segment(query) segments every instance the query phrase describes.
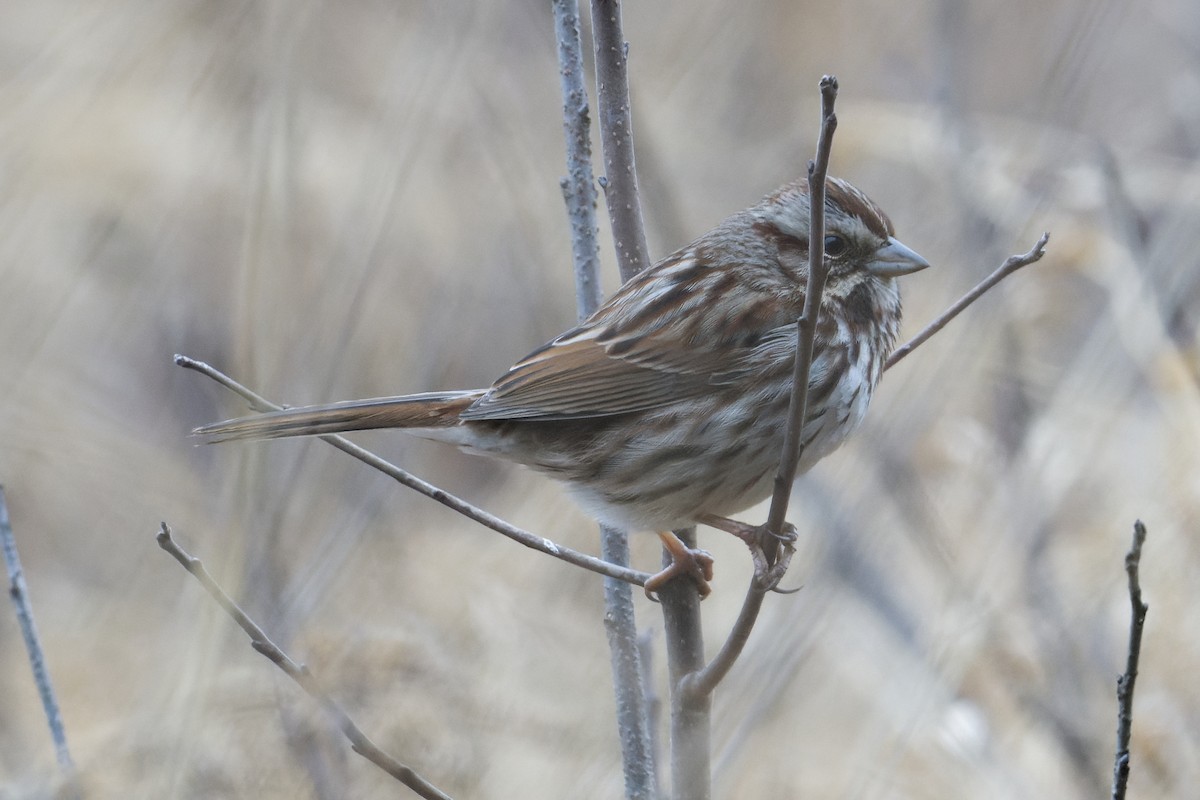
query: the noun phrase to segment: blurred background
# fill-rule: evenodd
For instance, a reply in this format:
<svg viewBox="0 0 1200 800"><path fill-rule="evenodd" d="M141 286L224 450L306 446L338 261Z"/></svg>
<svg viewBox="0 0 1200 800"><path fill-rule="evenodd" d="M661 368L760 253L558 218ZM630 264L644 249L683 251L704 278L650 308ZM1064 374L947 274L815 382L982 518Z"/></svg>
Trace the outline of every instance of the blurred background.
<svg viewBox="0 0 1200 800"><path fill-rule="evenodd" d="M191 427L245 412L241 400L170 361L176 351L211 363L279 402L299 403L482 385L574 321L569 242L558 181L565 168L550 4L525 0L480 3L284 0L7 0L0 20L0 472L73 753L89 797L361 797L406 794L360 757L153 541L161 519L295 658L306 662L374 739L457 797L617 798L622 785L598 578L519 547L393 484L317 441L195 447ZM1108 794L1115 734L1115 677L1124 667L1129 607L1122 561L1137 517L1150 528L1141 577L1150 609L1137 694L1131 797L1187 797L1200 782L1200 539L1200 224L1200 5L1185 0L874 3L697 0L626 4L638 160L652 253L659 258L803 171L815 144L820 74L837 73L842 89L832 167L887 208L902 238L937 267L904 280L908 336L1000 263L1052 231L1047 259L1012 278L885 377L863 431L798 485L790 515L802 534L788 580L800 593L771 598L745 655L716 695L714 737L717 797L1092 798ZM393 433L355 436L412 471L535 532L595 553L595 527L546 479ZM0 612L0 798L49 798L59 785L51 746L12 612ZM718 563L714 594L702 607L713 653L738 610L751 565L741 544L701 530ZM664 661L658 608L638 600L660 693ZM657 564L655 537L633 539L635 566ZM605 227L606 291L617 286Z"/></svg>

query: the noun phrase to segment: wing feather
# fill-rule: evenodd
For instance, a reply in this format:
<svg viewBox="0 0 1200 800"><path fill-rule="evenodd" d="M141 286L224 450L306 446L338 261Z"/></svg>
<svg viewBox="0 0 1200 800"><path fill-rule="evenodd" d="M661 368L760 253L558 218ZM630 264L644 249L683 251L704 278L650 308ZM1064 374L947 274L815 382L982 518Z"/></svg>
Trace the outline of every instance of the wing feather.
<svg viewBox="0 0 1200 800"><path fill-rule="evenodd" d="M755 363L756 346L775 328L795 322L774 296L739 306L739 326L731 326L727 300L730 277L727 270L699 268L691 251L684 250L628 283L587 321L520 360L460 417L467 420L509 419L558 420L610 416L654 409L682 399L708 394ZM747 331L747 324L763 333L731 340L729 330Z"/></svg>

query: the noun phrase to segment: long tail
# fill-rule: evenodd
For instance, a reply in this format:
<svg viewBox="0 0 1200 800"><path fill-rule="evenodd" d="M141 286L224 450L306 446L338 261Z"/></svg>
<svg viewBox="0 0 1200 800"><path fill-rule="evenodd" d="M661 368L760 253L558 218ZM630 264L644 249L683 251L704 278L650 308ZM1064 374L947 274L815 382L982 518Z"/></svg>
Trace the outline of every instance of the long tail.
<svg viewBox="0 0 1200 800"><path fill-rule="evenodd" d="M265 439L315 435L384 428L449 428L459 424L459 414L483 394L483 390L442 392L341 402L327 405L299 407L216 423L197 428L191 433L209 443L246 439Z"/></svg>

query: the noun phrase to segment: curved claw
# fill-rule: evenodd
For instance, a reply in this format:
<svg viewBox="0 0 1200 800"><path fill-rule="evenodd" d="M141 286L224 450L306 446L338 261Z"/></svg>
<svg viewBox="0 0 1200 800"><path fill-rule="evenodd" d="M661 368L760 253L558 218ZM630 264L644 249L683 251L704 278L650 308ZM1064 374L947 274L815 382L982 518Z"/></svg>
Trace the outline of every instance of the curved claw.
<svg viewBox="0 0 1200 800"><path fill-rule="evenodd" d="M794 525L785 521L779 532L771 531L766 524L754 525L711 514L701 515L697 521L738 537L748 546L754 566L755 579L762 591L770 591L782 594L793 594L800 589L780 590L778 586L794 553L794 545L798 538L798 532Z"/></svg>

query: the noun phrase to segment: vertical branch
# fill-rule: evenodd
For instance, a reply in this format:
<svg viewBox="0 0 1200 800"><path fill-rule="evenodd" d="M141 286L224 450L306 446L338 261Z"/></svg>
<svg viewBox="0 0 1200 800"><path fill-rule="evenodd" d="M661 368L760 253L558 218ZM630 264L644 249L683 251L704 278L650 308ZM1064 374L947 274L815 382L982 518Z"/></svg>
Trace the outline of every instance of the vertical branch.
<svg viewBox="0 0 1200 800"><path fill-rule="evenodd" d="M596 311L601 299L595 206L596 198L591 162L588 103L585 86L577 0L553 0L563 101L563 121L567 158L567 175L561 183L571 228L578 317L581 321ZM656 774L643 671L640 664L636 620L630 584L606 577L604 583L606 628L614 685L618 733L621 745L626 797L630 800L650 800L657 796ZM601 558L625 567L630 559L627 535L621 530L601 525Z"/></svg>
<svg viewBox="0 0 1200 800"><path fill-rule="evenodd" d="M596 57L597 98L602 149L606 175L602 181L622 280L626 281L650 265L637 184L627 70L627 46L622 33L620 0L592 0L593 33Z"/></svg>
<svg viewBox="0 0 1200 800"><path fill-rule="evenodd" d="M657 777L644 672L641 663L631 585L605 576L604 581L605 613L604 620L609 648L615 695L617 726L621 746L626 798L630 800L652 800L658 796ZM630 558L627 535L623 530L601 526L601 554L604 559L627 565Z"/></svg>
<svg viewBox="0 0 1200 800"><path fill-rule="evenodd" d="M793 388L783 448L767 522L767 530L778 534L783 530L792 487L802 452L801 435L807 415L810 376L820 304L828 272L824 259L824 227L825 186L833 135L837 125L834 109L838 88L837 78L828 74L821 79L822 115L816 158L807 165L810 201L809 254L809 273L803 314L797 324L798 345L793 374ZM773 554L767 551L769 561Z"/></svg>
<svg viewBox="0 0 1200 800"><path fill-rule="evenodd" d="M1118 709L1117 743L1113 777L1112 800L1125 800L1130 764L1130 744L1133 712L1134 687L1137 675L1143 629L1148 607L1142 600L1139 576L1141 552L1146 536L1146 528L1139 520L1134 527L1134 536L1131 548L1125 558L1125 567L1128 578L1128 589L1131 606L1131 618L1126 670L1118 679L1117 689Z"/></svg>
<svg viewBox="0 0 1200 800"><path fill-rule="evenodd" d="M659 598L662 603L670 685L670 726L672 797L678 800L709 800L711 796L711 694L700 694L687 690L689 677L704 668L704 656L699 593L691 581L674 580L660 590ZM677 532L688 547L696 547L695 528ZM671 558L664 554L664 566Z"/></svg>
<svg viewBox="0 0 1200 800"><path fill-rule="evenodd" d="M34 620L23 571L21 566L7 507L3 486L0 486L0 544L7 567L9 594L15 606L16 614L28 654L34 679L50 729L58 763L70 782L74 782L74 765L68 748L63 722Z"/></svg>
<svg viewBox="0 0 1200 800"><path fill-rule="evenodd" d="M601 140L606 176L602 182L621 276L626 282L649 265L636 173L627 69L628 53L622 30L620 0L592 0L592 20L596 59L597 99ZM680 689L682 679L703 664L703 643L698 590L690 583L676 580L670 591L659 592L667 638L671 691L671 755L672 789L674 797L703 799L710 796L709 706L706 697L699 703L688 703ZM695 545L695 531L679 532L690 547Z"/></svg>
<svg viewBox="0 0 1200 800"><path fill-rule="evenodd" d="M591 162L590 122L587 92L585 86L578 0L554 0L553 5L563 105L563 127L566 146L567 175L560 181L570 224L578 319L582 320L591 315L601 303L602 295L599 280L599 262L597 236L596 205L597 196Z"/></svg>
<svg viewBox="0 0 1200 800"><path fill-rule="evenodd" d="M777 558L781 535L784 531L791 491L802 452L801 434L807 413L809 382L821 296L828 270L824 263L824 210L825 184L834 132L837 124L834 108L838 89L837 77L826 75L820 81L822 104L821 126L815 160L808 162L808 177L810 196L809 271L804 310L797 324L798 343L794 366L792 395L784 443L765 530L769 535L762 537L763 554L769 564ZM759 580L757 573L748 590L737 620L720 651L707 666L686 677L684 688L688 696L707 698L728 672L742 652L756 621L766 594L779 578ZM779 570L786 569L788 554L775 566Z"/></svg>
<svg viewBox="0 0 1200 800"><path fill-rule="evenodd" d="M704 665L702 619L698 586L690 581L674 580L658 593L664 622L670 686L670 739L672 796L678 800L707 800L711 795L711 748L710 744L711 706L709 697L688 691L688 678ZM697 546L696 527L675 531L688 548ZM671 557L664 549L663 566L670 563Z"/></svg>

